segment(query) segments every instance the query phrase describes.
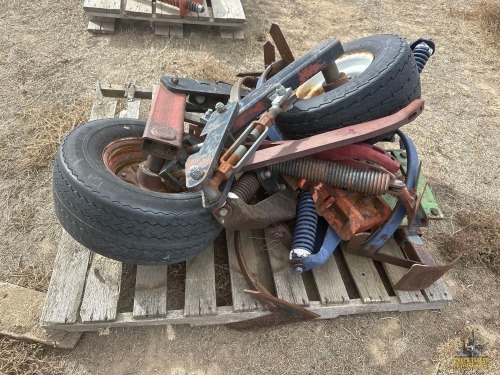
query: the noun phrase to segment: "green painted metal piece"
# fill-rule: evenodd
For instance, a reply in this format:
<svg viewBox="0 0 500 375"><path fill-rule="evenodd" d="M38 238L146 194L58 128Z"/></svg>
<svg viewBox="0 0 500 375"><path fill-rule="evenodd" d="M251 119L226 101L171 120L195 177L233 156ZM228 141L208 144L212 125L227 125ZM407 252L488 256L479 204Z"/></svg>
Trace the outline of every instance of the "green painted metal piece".
<svg viewBox="0 0 500 375"><path fill-rule="evenodd" d="M425 185L426 179L420 174L417 187L417 196L423 194L419 208L426 220L439 220L444 219L444 215L437 202L430 186L428 183L422 194L422 190ZM407 162L404 150L393 150L392 153L398 160L401 164L401 171L405 175ZM394 196L388 195L381 196L391 208L395 207L397 200ZM405 218L402 223L403 226L407 225L407 219Z"/></svg>

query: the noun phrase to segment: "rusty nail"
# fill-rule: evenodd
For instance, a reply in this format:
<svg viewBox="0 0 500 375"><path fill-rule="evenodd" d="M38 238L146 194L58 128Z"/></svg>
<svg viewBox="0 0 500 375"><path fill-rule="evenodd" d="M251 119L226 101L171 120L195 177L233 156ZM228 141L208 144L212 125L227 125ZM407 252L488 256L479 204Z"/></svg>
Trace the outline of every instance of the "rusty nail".
<svg viewBox="0 0 500 375"><path fill-rule="evenodd" d="M222 112L223 114L226 110L226 107L222 102L218 102L215 107L216 111L221 114Z"/></svg>
<svg viewBox="0 0 500 375"><path fill-rule="evenodd" d="M171 82L174 84L178 84L179 80L178 77L171 77Z"/></svg>
<svg viewBox="0 0 500 375"><path fill-rule="evenodd" d="M439 209L435 208L432 208L431 210L431 214L437 216L441 213L440 212Z"/></svg>

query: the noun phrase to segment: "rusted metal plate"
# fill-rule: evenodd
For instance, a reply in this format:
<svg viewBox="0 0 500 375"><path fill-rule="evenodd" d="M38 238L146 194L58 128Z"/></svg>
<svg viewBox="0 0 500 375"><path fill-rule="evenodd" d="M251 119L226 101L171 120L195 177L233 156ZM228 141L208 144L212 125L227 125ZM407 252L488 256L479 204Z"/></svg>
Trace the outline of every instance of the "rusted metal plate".
<svg viewBox="0 0 500 375"><path fill-rule="evenodd" d="M396 130L402 126L411 122L424 110L424 101L418 98L398 112L392 115L360 124L350 126L298 140L282 141L278 143L274 146L259 150L246 162L241 171L246 171L314 154L338 147L362 141Z"/></svg>
<svg viewBox="0 0 500 375"><path fill-rule="evenodd" d="M143 152L164 159L173 159L181 148L183 139L184 123L184 117L186 102L186 95L171 92L162 85L159 85L153 99L149 116L143 136L142 147Z"/></svg>

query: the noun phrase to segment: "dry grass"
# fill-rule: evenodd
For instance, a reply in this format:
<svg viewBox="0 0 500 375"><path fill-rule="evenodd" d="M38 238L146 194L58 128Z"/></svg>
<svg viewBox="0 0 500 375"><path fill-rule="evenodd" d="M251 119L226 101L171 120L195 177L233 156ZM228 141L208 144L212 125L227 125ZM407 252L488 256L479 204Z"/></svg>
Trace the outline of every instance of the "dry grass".
<svg viewBox="0 0 500 375"><path fill-rule="evenodd" d="M500 4L496 1L484 1L475 5L470 11L466 12L466 18L478 23L484 34L485 41L499 49L500 47Z"/></svg>
<svg viewBox="0 0 500 375"><path fill-rule="evenodd" d="M500 214L481 210L476 211L462 210L457 213L454 217L454 222L460 229L456 230L452 235L447 237L439 246L443 253L450 257L455 257L460 254L464 254L464 261L469 261L473 263L478 263L486 266L498 274L500 274Z"/></svg>
<svg viewBox="0 0 500 375"><path fill-rule="evenodd" d="M47 292L48 287L51 275L50 266L46 265L28 264L30 265L22 265L18 268L14 270L9 270L7 277L8 281L12 283L29 289L33 289L42 292Z"/></svg>
<svg viewBox="0 0 500 375"><path fill-rule="evenodd" d="M48 108L42 107L30 107L20 116L19 121L24 125L17 127L5 127L1 129L0 136L7 141L0 147L0 158L8 164L3 170L4 177L26 177L26 174L51 165L57 148L61 141L68 131L86 120L90 106L90 101L81 100L63 105L57 105Z"/></svg>
<svg viewBox="0 0 500 375"><path fill-rule="evenodd" d="M63 373L63 369L62 364L59 359L51 349L41 344L31 343L32 342L14 340L3 336L0 340L0 374L11 375L23 374L24 375L55 375Z"/></svg>

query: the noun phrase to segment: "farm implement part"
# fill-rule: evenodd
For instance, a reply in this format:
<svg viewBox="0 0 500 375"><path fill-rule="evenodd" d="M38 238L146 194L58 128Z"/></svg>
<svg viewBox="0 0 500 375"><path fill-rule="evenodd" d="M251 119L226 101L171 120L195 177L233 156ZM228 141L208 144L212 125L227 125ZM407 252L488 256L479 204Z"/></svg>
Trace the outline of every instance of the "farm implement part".
<svg viewBox="0 0 500 375"><path fill-rule="evenodd" d="M414 142L399 128L413 122L424 110L424 102L420 97L420 73L436 48L431 41L421 39L410 45L401 38L390 35L374 36L342 45L338 40L327 40L296 59L278 26L273 25L270 32L274 43L264 44L264 72L241 74L235 85L168 76L163 76L154 97L147 123L100 123L77 128L66 140L56 161L54 194L58 216L68 232L87 247L112 258L138 264L168 264L183 261L203 250L224 228L234 230L234 246L241 271L248 285L246 292L274 314L257 321L235 324L238 329L311 319L318 317L306 309L274 297L248 269L241 249L240 230L266 229L290 251L288 266L300 274L324 264L339 247L344 252L409 269L393 287L397 290L421 290L430 286L459 260L438 267L422 250L419 229L430 218L422 201L427 184L420 184L420 163ZM380 252L390 238L396 239L404 251L402 258ZM386 150L374 144L380 141L391 141L400 140L399 150ZM199 2L178 1L179 7L194 6ZM108 221L102 223L100 212L111 213ZM67 147L82 141L82 149ZM276 62L276 49L282 58Z"/></svg>

